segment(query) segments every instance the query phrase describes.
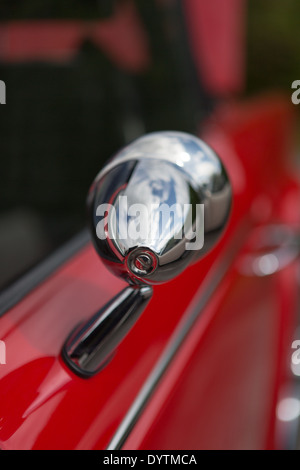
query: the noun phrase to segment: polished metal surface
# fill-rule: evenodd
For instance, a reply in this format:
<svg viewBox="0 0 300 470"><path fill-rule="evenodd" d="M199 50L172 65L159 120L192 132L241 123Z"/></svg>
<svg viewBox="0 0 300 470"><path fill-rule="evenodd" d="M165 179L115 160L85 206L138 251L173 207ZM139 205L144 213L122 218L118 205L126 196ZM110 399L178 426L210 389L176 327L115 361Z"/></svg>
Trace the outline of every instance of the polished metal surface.
<svg viewBox="0 0 300 470"><path fill-rule="evenodd" d="M179 274L193 260L207 253L218 238L227 222L231 205L231 188L227 174L218 156L203 141L191 135L179 132L160 132L147 135L138 139L117 154L98 175L91 188L88 198L88 204L92 235L95 247L108 268L131 283L140 283L155 284L165 282Z"/></svg>
<svg viewBox="0 0 300 470"><path fill-rule="evenodd" d="M165 373L179 351L182 344L187 338L195 323L203 313L206 306L228 271L233 265L233 261L241 247L246 234L249 230L249 224L242 220L239 228L222 258L215 261L214 265L212 265L203 284L199 287L198 291L170 339L161 355L120 424L116 432L108 445L106 450L120 450L124 444L131 432L160 383L163 378Z"/></svg>
<svg viewBox="0 0 300 470"><path fill-rule="evenodd" d="M105 366L115 348L126 335L147 305L152 295L152 288L149 286L135 286L126 288L122 291L92 317L89 321L72 333L70 337L65 344L62 355L67 364L73 371L82 376L87 377L92 376Z"/></svg>
<svg viewBox="0 0 300 470"><path fill-rule="evenodd" d="M280 224L276 225L270 225L259 227L252 231L252 236L254 240L247 253L241 258L238 266L240 273L246 276L250 276L263 277L272 275L286 267L297 259L300 255L300 236L299 231L285 225Z"/></svg>
<svg viewBox="0 0 300 470"><path fill-rule="evenodd" d="M191 135L178 132L160 132L144 136L122 150L105 166L93 183L88 196L88 209L92 238L97 251L108 268L132 285L123 291L69 338L63 349L63 356L67 364L79 375L91 376L105 365L116 347L124 337L150 299L152 292L150 285L165 282L182 272L189 263L208 251L219 237L227 222L231 205L231 187L226 173L218 156L201 140Z"/></svg>

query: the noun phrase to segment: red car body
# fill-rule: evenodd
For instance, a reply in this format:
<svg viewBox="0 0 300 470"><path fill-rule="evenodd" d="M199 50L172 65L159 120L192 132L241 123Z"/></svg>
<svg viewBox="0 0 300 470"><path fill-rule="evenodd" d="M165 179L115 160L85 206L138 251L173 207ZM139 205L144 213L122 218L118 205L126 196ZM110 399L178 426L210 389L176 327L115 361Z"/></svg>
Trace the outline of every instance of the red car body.
<svg viewBox="0 0 300 470"><path fill-rule="evenodd" d="M229 222L219 243L206 257L191 266L175 279L163 285L155 286L153 297L139 320L122 342L105 368L92 378L84 379L74 374L62 360L61 351L65 340L78 323L88 318L124 287L125 283L107 272L89 241L0 317L0 337L6 346L7 363L0 365L0 449L239 449L256 449L275 448L284 444L278 440L280 423L276 417L276 407L286 385L290 383L291 340L296 324L297 294L297 259L292 257L289 263L263 275L244 270L245 263L249 256L260 258L262 249L268 252L268 244L262 247L257 243L260 229L271 230L276 226L298 231L300 223L299 203L300 185L291 163L293 115L290 103L281 95L268 95L245 101L229 101L217 107L201 132L201 136L220 156L229 174L233 191L233 205Z"/></svg>

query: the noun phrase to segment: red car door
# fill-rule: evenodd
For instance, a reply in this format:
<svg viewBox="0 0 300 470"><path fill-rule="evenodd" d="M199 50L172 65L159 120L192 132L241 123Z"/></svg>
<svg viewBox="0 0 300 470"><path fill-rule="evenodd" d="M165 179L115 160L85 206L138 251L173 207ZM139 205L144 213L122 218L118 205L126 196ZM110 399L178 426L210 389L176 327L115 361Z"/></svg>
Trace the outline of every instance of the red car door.
<svg viewBox="0 0 300 470"><path fill-rule="evenodd" d="M77 449L129 448L162 449L213 448L262 448L275 446L275 410L281 388L287 378L287 366L296 305L295 256L291 257L286 265L269 266L267 257L259 266L261 270L255 270L253 262L275 252L271 239L260 240L261 229L271 237L275 229L282 233L279 248L286 251L285 230L294 230L298 222L298 213L289 205L299 197L299 187L286 167L284 150L288 140L289 108L281 98L274 97L221 110L212 124L207 124L204 137L222 156L230 175L233 191L233 207L227 229L216 248L203 259L191 266L174 280L154 288L154 295L141 317L123 341L105 368L89 380L82 378L73 373L61 358L61 349L71 330L117 293L125 285L104 268L90 245L80 248L86 239L75 242L75 254L42 283L0 319L2 339L6 344L7 364L1 368L1 448L60 448ZM259 170L270 161L270 172L267 176Z"/></svg>

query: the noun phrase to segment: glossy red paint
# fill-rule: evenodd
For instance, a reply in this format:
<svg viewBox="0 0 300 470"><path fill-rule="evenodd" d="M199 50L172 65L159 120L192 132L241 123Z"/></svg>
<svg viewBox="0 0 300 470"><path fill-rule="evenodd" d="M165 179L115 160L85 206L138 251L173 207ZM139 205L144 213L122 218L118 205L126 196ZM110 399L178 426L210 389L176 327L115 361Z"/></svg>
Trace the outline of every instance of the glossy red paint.
<svg viewBox="0 0 300 470"><path fill-rule="evenodd" d="M291 139L292 114L288 102L281 97L271 96L242 104L229 104L219 109L204 130L203 137L220 155L227 168L233 187L233 205L230 221L222 239L212 252L168 284L154 287L153 298L141 317L121 344L110 362L101 372L91 379L78 378L66 366L60 356L62 346L70 332L78 323L89 317L125 286L105 269L91 246L84 249L0 319L0 339L6 342L7 364L0 367L0 448L6 449L103 449L108 445L122 420L164 350L174 330L195 298L205 287L204 280L214 278L225 258L231 256L230 268L201 314L154 393L123 448L170 449L203 448L265 448L274 446L275 407L279 392L286 379L291 333L295 320L295 287L294 264L277 275L264 278L246 277L239 273L237 265L251 231L256 226L282 222L299 226L299 185L292 175L286 158Z"/></svg>
<svg viewBox="0 0 300 470"><path fill-rule="evenodd" d="M244 85L245 59L245 36L244 25L242 20L245 16L246 10L246 4L245 0L229 0L225 2L221 0L211 0L208 2L204 0L183 0L184 10L189 28L188 28L194 60L199 73L199 77L207 90L215 96L220 96L243 90Z"/></svg>

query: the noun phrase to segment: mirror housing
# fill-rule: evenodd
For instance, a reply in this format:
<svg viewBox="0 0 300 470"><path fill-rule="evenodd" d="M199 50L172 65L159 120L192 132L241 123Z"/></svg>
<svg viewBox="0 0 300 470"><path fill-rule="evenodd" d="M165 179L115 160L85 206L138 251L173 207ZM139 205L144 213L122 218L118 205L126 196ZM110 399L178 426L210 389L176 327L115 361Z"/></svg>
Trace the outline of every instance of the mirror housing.
<svg viewBox="0 0 300 470"><path fill-rule="evenodd" d="M158 132L141 137L119 152L100 172L92 185L88 195L89 220L93 242L98 253L105 264L112 272L126 280L130 284L70 335L63 348L62 355L66 363L74 372L83 377L90 377L102 369L109 361L115 349L129 331L149 302L153 293L151 285L166 282L181 273L189 263L206 254L219 238L228 220L231 204L231 188L227 174L218 156L201 140L191 135L179 132Z"/></svg>
<svg viewBox="0 0 300 470"><path fill-rule="evenodd" d="M98 253L107 267L117 275L134 284L155 284L168 281L183 271L190 262L206 254L217 241L225 226L229 215L231 204L231 186L226 172L221 161L214 151L197 137L181 132L158 132L143 136L119 152L99 173L91 187L88 197L88 211L93 242Z"/></svg>

